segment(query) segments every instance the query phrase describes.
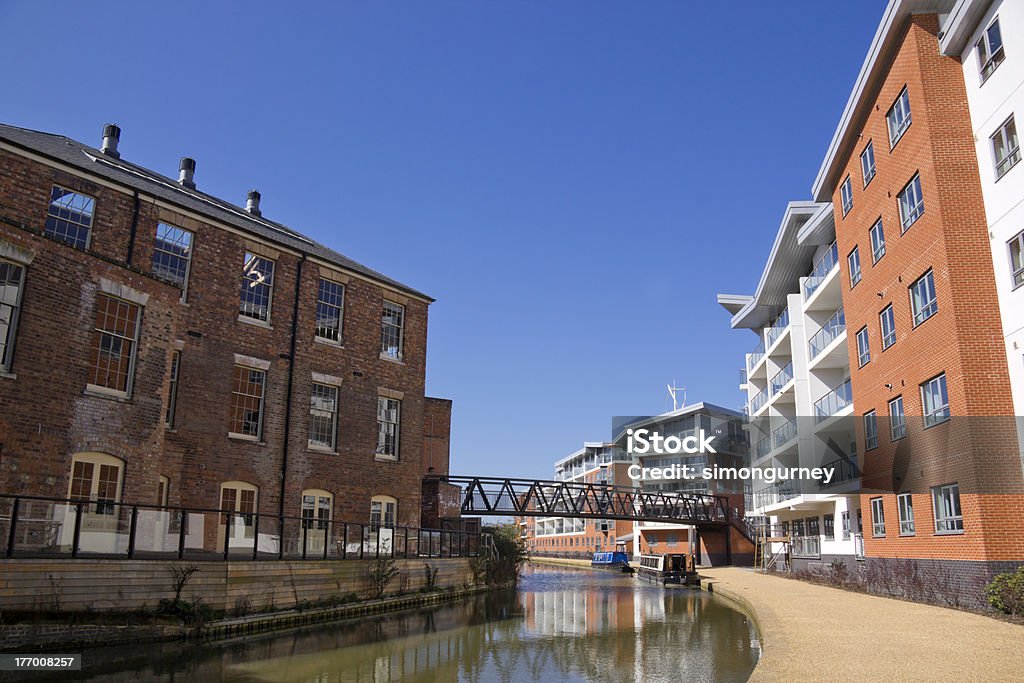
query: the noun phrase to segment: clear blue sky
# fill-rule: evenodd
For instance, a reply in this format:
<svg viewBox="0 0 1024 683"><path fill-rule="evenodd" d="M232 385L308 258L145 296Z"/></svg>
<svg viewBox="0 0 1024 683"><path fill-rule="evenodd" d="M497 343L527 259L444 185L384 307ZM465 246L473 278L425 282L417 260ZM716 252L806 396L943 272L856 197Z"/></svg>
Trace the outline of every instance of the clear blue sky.
<svg viewBox="0 0 1024 683"><path fill-rule="evenodd" d="M0 61L5 67L0 120L97 144L105 121L121 124L123 157L173 176L180 156L195 156L199 188L243 205L248 188L262 190L264 213L437 298L430 315L427 392L454 399L453 470L460 473L550 475L552 462L591 440L607 439L612 415L656 414L671 407L664 385L675 378L690 398L738 408L741 358L756 342L750 332L732 331L715 293L753 293L787 200L805 199L885 5L885 0L756 2L439 1L294 3L68 3L0 0Z"/></svg>

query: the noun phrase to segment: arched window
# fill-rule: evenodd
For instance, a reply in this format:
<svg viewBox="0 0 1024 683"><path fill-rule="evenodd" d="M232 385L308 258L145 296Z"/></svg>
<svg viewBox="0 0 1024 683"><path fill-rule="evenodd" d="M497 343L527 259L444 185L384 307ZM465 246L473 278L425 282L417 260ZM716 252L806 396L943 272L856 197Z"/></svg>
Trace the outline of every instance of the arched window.
<svg viewBox="0 0 1024 683"><path fill-rule="evenodd" d="M256 511L258 491L258 487L248 482L238 481L228 481L221 484L220 508L223 513L221 523L226 523L230 512L242 517L245 526L251 526L253 522L253 516Z"/></svg>
<svg viewBox="0 0 1024 683"><path fill-rule="evenodd" d="M121 499L124 465L121 459L105 453L79 453L72 456L72 464L69 485L68 498L81 501L95 501L96 505L93 511L97 514L113 515L116 505Z"/></svg>
<svg viewBox="0 0 1024 683"><path fill-rule="evenodd" d="M398 502L396 498L390 496L378 495L371 499L370 521L373 529L375 530L381 527L390 528L394 527L397 516L397 508Z"/></svg>
<svg viewBox="0 0 1024 683"><path fill-rule="evenodd" d="M332 518L333 496L330 492L320 489L307 489L302 492L301 513L303 520L303 526L308 529L317 529L322 530L327 529Z"/></svg>

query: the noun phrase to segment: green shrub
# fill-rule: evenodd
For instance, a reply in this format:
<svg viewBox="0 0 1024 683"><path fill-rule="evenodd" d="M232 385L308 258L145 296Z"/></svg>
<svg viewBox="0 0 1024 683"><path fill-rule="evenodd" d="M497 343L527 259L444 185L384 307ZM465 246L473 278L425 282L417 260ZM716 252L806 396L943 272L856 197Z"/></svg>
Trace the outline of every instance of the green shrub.
<svg viewBox="0 0 1024 683"><path fill-rule="evenodd" d="M1012 615L1024 615L1024 566L1020 566L1014 573L1004 573L996 575L986 587L986 596L989 604L1002 612Z"/></svg>

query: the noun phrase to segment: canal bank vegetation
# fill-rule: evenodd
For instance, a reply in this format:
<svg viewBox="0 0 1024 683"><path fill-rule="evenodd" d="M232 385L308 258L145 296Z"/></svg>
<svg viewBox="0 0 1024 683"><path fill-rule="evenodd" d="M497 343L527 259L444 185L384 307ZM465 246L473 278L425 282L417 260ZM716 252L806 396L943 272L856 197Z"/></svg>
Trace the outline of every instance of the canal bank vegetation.
<svg viewBox="0 0 1024 683"><path fill-rule="evenodd" d="M514 584L518 582L522 566L528 561L528 552L518 525L507 523L484 528L482 533L489 534L491 541L477 557L471 559L471 566L477 581L492 586Z"/></svg>

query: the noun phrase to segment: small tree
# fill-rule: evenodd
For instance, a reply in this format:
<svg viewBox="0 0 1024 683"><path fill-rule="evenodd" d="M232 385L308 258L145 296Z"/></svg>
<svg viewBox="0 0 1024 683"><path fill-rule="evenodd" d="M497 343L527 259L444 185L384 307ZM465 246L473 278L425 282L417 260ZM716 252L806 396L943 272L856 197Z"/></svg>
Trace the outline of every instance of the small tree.
<svg viewBox="0 0 1024 683"><path fill-rule="evenodd" d="M1003 612L1012 615L1024 615L1024 566L1020 566L1014 573L1004 573L996 575L986 588L986 596L990 605Z"/></svg>
<svg viewBox="0 0 1024 683"><path fill-rule="evenodd" d="M400 572L394 559L386 557L382 557L374 560L370 563L368 570L368 579L373 597L378 598L382 597L388 585Z"/></svg>

